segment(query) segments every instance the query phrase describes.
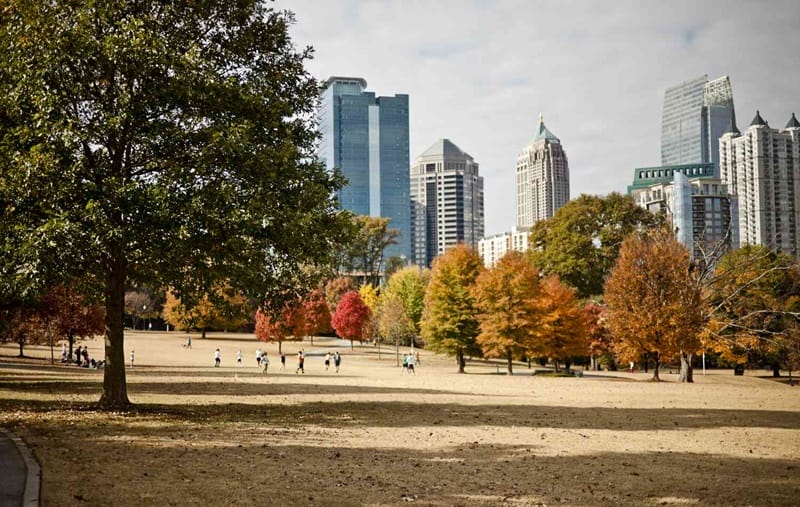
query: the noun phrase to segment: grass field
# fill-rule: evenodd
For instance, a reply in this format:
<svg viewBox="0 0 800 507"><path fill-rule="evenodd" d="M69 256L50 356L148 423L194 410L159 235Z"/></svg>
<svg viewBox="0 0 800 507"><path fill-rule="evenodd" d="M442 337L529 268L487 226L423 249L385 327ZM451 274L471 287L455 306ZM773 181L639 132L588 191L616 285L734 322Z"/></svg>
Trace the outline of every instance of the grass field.
<svg viewBox="0 0 800 507"><path fill-rule="evenodd" d="M29 359L17 360L15 346L0 346L0 426L9 427L25 439L43 465L42 505L406 505L798 505L800 501L800 389L760 377L768 372L751 372L735 378L730 371L695 374L695 385L677 384L677 375L663 374L667 382L651 383L647 374L588 372L582 379L534 376L521 364L513 376L502 375L503 366L487 362L468 363L466 375L458 375L452 359L423 352L416 376L401 374L392 348L360 347L329 339L284 344L288 369L281 371L275 344L266 345L272 362L267 376L256 369L255 350L261 344L248 335L212 335L204 341L194 334L192 350L184 348L186 333L129 332L126 336L126 357L135 349L136 365L128 371L129 396L138 408L127 414L96 412L91 406L101 393L102 372L49 363L50 348L28 348ZM344 356L340 373L324 369L322 355L337 350ZM295 374L295 353L301 347L307 352L306 374ZM102 341L89 342L90 355L102 356ZM213 350L222 352L222 367L213 368ZM235 366L235 353L241 348L245 366Z"/></svg>

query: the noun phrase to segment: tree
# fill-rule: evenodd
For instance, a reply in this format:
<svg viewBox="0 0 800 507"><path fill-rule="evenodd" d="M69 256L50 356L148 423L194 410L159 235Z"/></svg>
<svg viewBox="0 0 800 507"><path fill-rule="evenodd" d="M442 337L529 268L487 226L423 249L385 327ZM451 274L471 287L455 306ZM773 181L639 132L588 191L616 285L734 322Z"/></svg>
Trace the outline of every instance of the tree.
<svg viewBox="0 0 800 507"><path fill-rule="evenodd" d="M46 343L46 338L41 329L36 307L26 303L17 301L0 305L0 342L12 342L17 343L19 350L18 357L24 357L24 345Z"/></svg>
<svg viewBox="0 0 800 507"><path fill-rule="evenodd" d="M68 339L68 355L72 357L74 340L93 337L103 333L105 325L105 310L102 304L90 301L87 297L62 284L51 289L45 296L40 311L41 318L51 334L55 337Z"/></svg>
<svg viewBox="0 0 800 507"><path fill-rule="evenodd" d="M795 259L785 254L779 254L763 246L747 245L739 249L728 253L719 260L712 275L704 286L708 319L705 332L713 349L729 360L741 363L767 362L772 365L774 375L778 377L781 363L786 364L796 329L800 323L800 271Z"/></svg>
<svg viewBox="0 0 800 507"><path fill-rule="evenodd" d="M419 324L422 316L426 291L430 280L430 271L416 266L408 266L394 273L387 283L384 293L396 296L402 304L405 310L407 315L413 326L415 333L419 333Z"/></svg>
<svg viewBox="0 0 800 507"><path fill-rule="evenodd" d="M310 337L313 345L313 337L318 334L323 333L329 333L332 331L331 322L331 314L324 296L324 292L320 287L310 292L302 301L302 309L304 325L304 335Z"/></svg>
<svg viewBox="0 0 800 507"><path fill-rule="evenodd" d="M391 256L386 260L384 274L384 280L386 281L397 271L407 266L408 263L404 257L396 256Z"/></svg>
<svg viewBox="0 0 800 507"><path fill-rule="evenodd" d="M347 273L363 277L366 282L377 286L380 281L380 276L385 248L396 243L400 230L388 228L390 219L388 218L360 215L353 218L353 226L355 231L355 236L349 245L341 252L341 267Z"/></svg>
<svg viewBox="0 0 800 507"><path fill-rule="evenodd" d="M424 307L420 327L421 336L432 350L455 356L460 374L465 372L465 355L474 356L482 356L482 351L476 340L479 333L476 302L472 289L483 268L482 261L476 252L465 245L458 245L434 260L429 283L424 300Z"/></svg>
<svg viewBox="0 0 800 507"><path fill-rule="evenodd" d="M606 322L614 338L614 348L617 356L624 360L635 360L644 353L655 361L653 380L659 380L659 364L677 357L681 358L681 380L691 382L691 363L693 355L701 346L699 334L705 324L700 287L692 272L689 252L668 230L662 229L648 233L634 234L623 242L618 259L605 285L605 300L608 306Z"/></svg>
<svg viewBox="0 0 800 507"><path fill-rule="evenodd" d="M51 2L21 0L6 4L0 23L0 252L3 285L20 294L75 276L86 277L103 297L106 309L105 370L101 407L125 410L129 405L124 364L123 317L125 287L152 284L171 287L188 308L224 280L251 299L280 306L286 294L313 284L297 266L331 263L333 253L347 240L349 215L338 210L334 196L344 181L338 173L330 174L315 156L317 135L314 120L319 84L303 69L312 49L296 50L288 33L293 14L268 8L260 0L208 1L97 1Z"/></svg>
<svg viewBox="0 0 800 507"><path fill-rule="evenodd" d="M566 362L575 356L586 356L589 343L589 326L588 317L576 296L576 290L561 283L557 276L544 277L541 283L542 293L540 304L543 312L541 319L540 328L537 334L539 338L530 351L552 358L555 370L558 373L560 360Z"/></svg>
<svg viewBox="0 0 800 507"><path fill-rule="evenodd" d="M219 329L223 330L238 329L246 325L250 320L254 306L243 295L233 293L229 287L224 287L204 296L200 301L189 307L171 291L167 291L167 297L162 314L163 319L175 328L181 330L200 329L202 338L206 338L206 332L210 329Z"/></svg>
<svg viewBox="0 0 800 507"><path fill-rule="evenodd" d="M397 363L399 367L399 348L400 344L410 343L415 338L415 332L413 324L408 316L402 303L396 295L390 294L384 294L381 298L377 322L378 326L378 330L382 338L389 342L395 343Z"/></svg>
<svg viewBox="0 0 800 507"><path fill-rule="evenodd" d="M614 264L623 240L634 231L643 228L651 228L663 222L663 217L656 215L636 205L632 198L614 192L604 197L583 194L558 210L550 219L537 222L531 230L528 254L536 267L546 275L557 274L562 281L578 289L578 296L582 298L602 294L604 281Z"/></svg>
<svg viewBox="0 0 800 507"><path fill-rule="evenodd" d="M325 298L331 314L335 312L337 306L343 295L349 292L358 290L356 283L354 282L352 278L342 276L329 281L325 287Z"/></svg>
<svg viewBox="0 0 800 507"><path fill-rule="evenodd" d="M282 353L282 342L292 339L297 340L301 339L305 330L305 321L301 302L297 300L286 302L283 308L276 316L272 316L260 308L256 311L255 320L255 333L258 340L268 342L277 342L279 354Z"/></svg>
<svg viewBox="0 0 800 507"><path fill-rule="evenodd" d="M334 329L341 338L350 340L352 349L354 340L363 341L365 337L365 328L371 317L371 312L361 299L358 292L352 291L347 293L343 296L331 318L331 322Z"/></svg>
<svg viewBox="0 0 800 507"><path fill-rule="evenodd" d="M149 292L141 290L125 291L124 302L125 313L131 316L133 329L137 329L137 320L143 320L149 318L155 318L160 313L155 310L155 300ZM141 329L145 329L143 324Z"/></svg>
<svg viewBox="0 0 800 507"><path fill-rule="evenodd" d="M492 269L482 272L477 278L473 291L477 307L479 311L478 318L480 329L477 341L486 356L507 358L508 375L513 373L512 361L535 346L538 341L537 333L540 329L543 313L540 305L541 289L538 270L520 252L510 251Z"/></svg>
<svg viewBox="0 0 800 507"><path fill-rule="evenodd" d="M594 302L589 302L584 306L584 310L589 326L589 352L591 359L593 370L599 370L601 361L610 362L610 368L616 368L613 362L612 343L610 333L605 324L605 320L606 308Z"/></svg>

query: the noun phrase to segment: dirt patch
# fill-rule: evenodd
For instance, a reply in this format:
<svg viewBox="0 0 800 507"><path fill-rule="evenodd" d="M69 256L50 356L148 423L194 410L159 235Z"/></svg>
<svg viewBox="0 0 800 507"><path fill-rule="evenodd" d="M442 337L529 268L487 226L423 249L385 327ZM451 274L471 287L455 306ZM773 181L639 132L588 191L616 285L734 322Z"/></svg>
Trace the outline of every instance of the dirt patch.
<svg viewBox="0 0 800 507"><path fill-rule="evenodd" d="M128 371L129 395L137 409L127 414L97 412L92 408L102 388L102 372L49 364L50 349L30 348L31 359L16 362L14 347L0 347L0 422L22 436L43 464L43 505L404 505L411 503L422 505L796 505L800 478L800 389L751 376L735 377L730 372L696 373L695 385L678 384L674 375L664 374L668 382L650 383L646 374L596 373L579 378L535 377L521 364L513 376L497 375L498 363L469 362L466 375L456 374L453 359L423 353L416 375L403 374L393 349L357 347L335 340L283 344L288 364L282 371L276 345L265 346L244 335L222 335L203 340L193 336L193 349L183 349L186 334L138 333L126 335L127 348L136 350L136 366ZM344 356L340 373L324 369L322 355L336 349ZM272 363L266 376L255 367L255 349L260 346L268 350ZM295 374L295 352L302 347L308 354L305 374ZM213 368L213 351L220 347L224 367ZM245 367L234 366L238 349L245 353ZM100 354L100 341L89 343L90 353Z"/></svg>

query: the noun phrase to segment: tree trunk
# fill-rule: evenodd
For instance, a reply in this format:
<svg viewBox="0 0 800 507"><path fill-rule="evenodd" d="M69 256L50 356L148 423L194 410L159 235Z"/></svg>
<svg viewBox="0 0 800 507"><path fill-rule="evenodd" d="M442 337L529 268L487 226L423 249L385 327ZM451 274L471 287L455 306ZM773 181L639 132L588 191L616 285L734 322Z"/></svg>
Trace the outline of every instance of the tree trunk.
<svg viewBox="0 0 800 507"><path fill-rule="evenodd" d="M105 324L105 360L103 393L99 402L101 408L113 410L127 410L131 406L127 393L126 376L124 358L124 335L123 330L125 282L125 262L123 258L121 245L115 245L112 259L106 273L105 288L105 305L106 309Z"/></svg>
<svg viewBox="0 0 800 507"><path fill-rule="evenodd" d="M396 349L396 366L400 366L399 346L399 341L396 337L395 341Z"/></svg>
<svg viewBox="0 0 800 507"><path fill-rule="evenodd" d="M772 364L772 376L775 377L780 377L780 364L776 362Z"/></svg>
<svg viewBox="0 0 800 507"><path fill-rule="evenodd" d="M201 339L205 339L206 337L206 329L204 326L201 330Z"/></svg>
<svg viewBox="0 0 800 507"><path fill-rule="evenodd" d="M652 381L660 381L659 372L659 355L655 353L654 358L654 369Z"/></svg>
<svg viewBox="0 0 800 507"><path fill-rule="evenodd" d="M681 367L679 379L679 382L684 382L693 383L693 367L692 362L693 354L688 352L688 354L681 350L680 357Z"/></svg>
<svg viewBox="0 0 800 507"><path fill-rule="evenodd" d="M73 353L74 335L72 332L69 332L67 337L68 339L68 360L72 358Z"/></svg>
<svg viewBox="0 0 800 507"><path fill-rule="evenodd" d="M456 353L456 357L458 365L458 373L465 373L465 369L464 371L465 366L464 355L463 350L459 348Z"/></svg>
<svg viewBox="0 0 800 507"><path fill-rule="evenodd" d="M310 341L310 345L313 346L313 340L314 336L313 335L309 335Z"/></svg>
<svg viewBox="0 0 800 507"><path fill-rule="evenodd" d="M511 350L507 350L507 360L508 366L507 371L508 375L512 375L513 373L512 357L512 353Z"/></svg>
<svg viewBox="0 0 800 507"><path fill-rule="evenodd" d="M18 357L22 358L23 356L24 358L23 350L24 342L24 338L20 338L18 341L19 349L19 353Z"/></svg>
<svg viewBox="0 0 800 507"><path fill-rule="evenodd" d="M280 339L278 342L278 351L279 355L282 354L282 342Z"/></svg>
<svg viewBox="0 0 800 507"><path fill-rule="evenodd" d="M355 341L351 339L350 341L351 343L351 350L355 349L354 348L354 344L353 341Z"/></svg>
<svg viewBox="0 0 800 507"><path fill-rule="evenodd" d="M553 359L554 371L555 373L559 373L559 363L558 359Z"/></svg>

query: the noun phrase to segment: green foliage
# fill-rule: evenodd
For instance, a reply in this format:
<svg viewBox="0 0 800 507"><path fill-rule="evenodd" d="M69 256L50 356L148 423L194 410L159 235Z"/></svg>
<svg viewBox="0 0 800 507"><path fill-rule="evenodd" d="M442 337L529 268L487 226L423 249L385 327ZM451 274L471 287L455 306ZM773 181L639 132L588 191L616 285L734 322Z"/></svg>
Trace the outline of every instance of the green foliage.
<svg viewBox="0 0 800 507"><path fill-rule="evenodd" d="M564 282L578 289L578 296L584 298L602 294L604 281L616 259L623 240L634 231L641 228L650 228L661 223L664 219L637 206L631 197L612 192L606 197L583 195L569 202L557 211L553 217L536 223L531 231L528 254L533 263L545 275L555 274Z"/></svg>
<svg viewBox="0 0 800 507"><path fill-rule="evenodd" d="M18 0L3 8L0 38L0 277L9 292L27 293L72 275L93 282L96 292L105 296L108 332L102 405L120 409L128 406L124 367L122 320L125 285L172 286L185 305L192 306L224 281L250 298L281 308L283 300L314 282L297 266L327 264L347 237L349 215L339 212L332 196L344 184L340 175L330 175L315 157L316 133L313 120L319 85L303 68L312 50L296 51L287 31L294 17L253 0L106 1L49 2Z"/></svg>
<svg viewBox="0 0 800 507"><path fill-rule="evenodd" d="M430 270L413 266L409 266L395 272L389 280L383 292L384 295L396 297L401 303L410 322L415 333L419 333L419 327L422 316L426 291L431 278Z"/></svg>
<svg viewBox="0 0 800 507"><path fill-rule="evenodd" d="M385 247L398 243L396 239L400 234L399 230L389 228L389 218L360 215L353 217L352 227L355 232L352 240L342 251L340 255L341 269L346 273L362 276L366 282L377 286L380 281L380 273L382 266Z"/></svg>
<svg viewBox="0 0 800 507"><path fill-rule="evenodd" d="M472 289L477 278L483 270L483 265L477 253L464 245L459 245L435 259L430 276L430 281L424 300L424 309L420 326L421 336L432 350L456 356L459 364L459 371L464 372L464 355L479 356L483 353L476 341L478 334L477 310Z"/></svg>

